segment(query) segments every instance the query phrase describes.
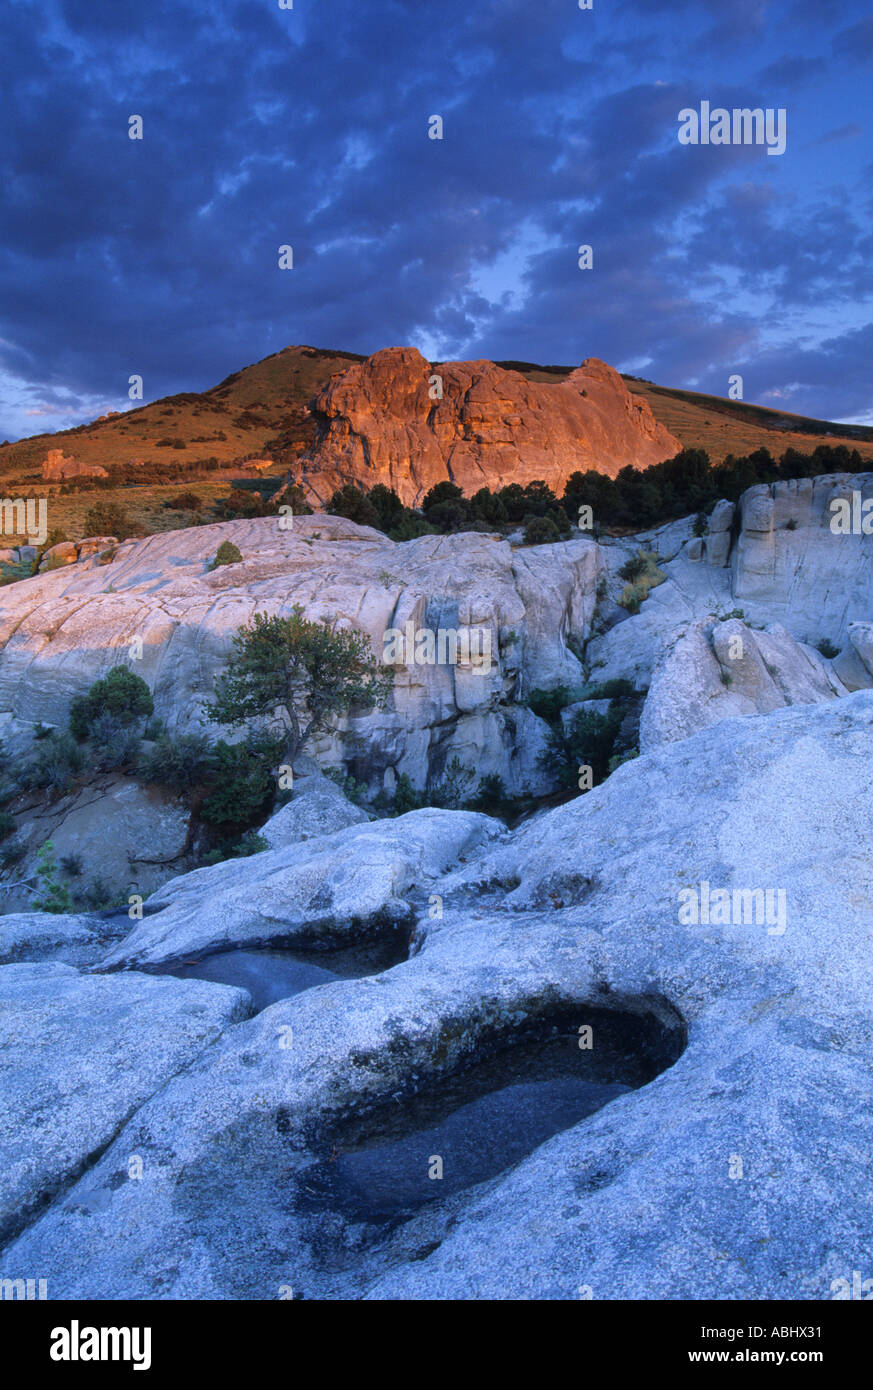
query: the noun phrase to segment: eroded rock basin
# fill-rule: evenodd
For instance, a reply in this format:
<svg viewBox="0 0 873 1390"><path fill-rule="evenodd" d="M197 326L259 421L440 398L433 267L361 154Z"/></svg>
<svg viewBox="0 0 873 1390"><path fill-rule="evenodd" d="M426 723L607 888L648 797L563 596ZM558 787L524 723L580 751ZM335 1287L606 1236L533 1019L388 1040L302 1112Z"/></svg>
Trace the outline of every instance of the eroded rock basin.
<svg viewBox="0 0 873 1390"><path fill-rule="evenodd" d="M421 1207L496 1177L556 1134L575 1125L618 1097L647 1083L679 1057L686 1043L682 1020L660 1013L627 1013L589 1008L522 1032L516 1041L413 1097L396 1100L363 1118L349 1120L322 1136L323 1156L295 1175L293 1205L300 1215L334 1214L347 1223L389 1228Z"/></svg>
<svg viewBox="0 0 873 1390"><path fill-rule="evenodd" d="M236 949L148 968L147 972L187 979L196 979L243 988L249 991L255 1011L259 1012L270 1005L318 985L376 974L406 959L408 952L408 932L399 930L375 939L332 950L296 947L292 949L274 946L252 949Z"/></svg>

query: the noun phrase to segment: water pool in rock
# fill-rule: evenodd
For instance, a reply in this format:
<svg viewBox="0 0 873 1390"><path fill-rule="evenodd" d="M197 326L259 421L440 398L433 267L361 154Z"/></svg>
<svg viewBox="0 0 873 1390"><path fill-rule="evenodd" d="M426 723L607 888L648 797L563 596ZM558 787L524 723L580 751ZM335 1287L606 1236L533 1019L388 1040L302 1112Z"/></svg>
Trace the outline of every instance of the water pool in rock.
<svg viewBox="0 0 873 1390"><path fill-rule="evenodd" d="M236 949L152 968L152 973L169 974L179 978L192 978L241 987L249 991L256 1011L260 1011L272 1004L324 983L376 974L406 959L408 952L408 932L396 931L377 939L331 950L278 947Z"/></svg>
<svg viewBox="0 0 873 1390"><path fill-rule="evenodd" d="M585 1008L574 1011L573 1017L535 1030L414 1095L347 1121L322 1135L323 1157L296 1174L293 1204L300 1214L334 1213L348 1222L390 1226L418 1208L499 1175L556 1134L576 1124L620 1096L643 1085L676 1060L684 1048L685 1030L677 1016L674 1023L663 1009L650 1014ZM580 1048L580 1026L593 1028L594 1047Z"/></svg>

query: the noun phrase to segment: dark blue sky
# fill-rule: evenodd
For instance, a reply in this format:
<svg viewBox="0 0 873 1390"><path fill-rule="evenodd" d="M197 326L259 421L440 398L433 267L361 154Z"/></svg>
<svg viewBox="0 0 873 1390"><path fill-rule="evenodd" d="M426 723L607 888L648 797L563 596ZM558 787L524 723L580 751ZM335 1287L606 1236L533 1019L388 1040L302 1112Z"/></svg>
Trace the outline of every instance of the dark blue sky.
<svg viewBox="0 0 873 1390"><path fill-rule="evenodd" d="M730 374L742 374L747 399L819 416L873 422L873 147L873 16L868 0L600 0L587 12L572 0L298 0L289 12L274 0L3 0L0 29L6 74L1 100L2 270L0 277L0 439L60 428L127 404L127 377L142 374L146 399L205 386L292 342L360 351L413 342L430 358L491 356L573 364L593 355L660 383L727 393ZM774 158L757 146L682 146L677 140L679 110L701 102L788 109L788 151ZM594 270L578 269L579 244L594 246ZM144 140L128 140L128 116L143 116ZM281 244L294 247L294 270L277 269ZM443 116L444 140L428 139L428 117Z"/></svg>

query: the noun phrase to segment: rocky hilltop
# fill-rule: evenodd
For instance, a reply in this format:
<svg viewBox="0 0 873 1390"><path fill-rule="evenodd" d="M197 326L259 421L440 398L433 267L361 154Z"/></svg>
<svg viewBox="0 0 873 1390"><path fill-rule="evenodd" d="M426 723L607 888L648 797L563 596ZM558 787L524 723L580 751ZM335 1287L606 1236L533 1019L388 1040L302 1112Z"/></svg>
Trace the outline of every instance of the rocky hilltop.
<svg viewBox="0 0 873 1390"><path fill-rule="evenodd" d="M415 348L388 348L334 376L310 406L318 429L315 443L301 459L302 481L313 496L325 502L340 485L353 481L369 489L378 482L393 487L406 505L417 505L434 484L449 479L470 495L481 487L543 480L559 493L572 471L594 469L613 477L624 466L642 468L677 454L681 443L657 420L644 397L631 394L615 369L593 357L555 384L533 381L488 361L440 363L432 368Z"/></svg>

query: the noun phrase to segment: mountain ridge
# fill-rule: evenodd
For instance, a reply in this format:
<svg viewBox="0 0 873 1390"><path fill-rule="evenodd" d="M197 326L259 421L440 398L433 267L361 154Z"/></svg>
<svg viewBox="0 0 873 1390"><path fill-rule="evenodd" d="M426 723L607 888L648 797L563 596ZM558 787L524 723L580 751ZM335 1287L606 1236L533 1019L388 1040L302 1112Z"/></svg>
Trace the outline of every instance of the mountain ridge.
<svg viewBox="0 0 873 1390"><path fill-rule="evenodd" d="M76 456L101 466L137 449L150 451L149 462L166 464L168 456L158 452L157 436L181 439L192 456L196 443L205 446L200 452L228 465L259 449L284 429L291 436L300 432L302 454L306 441L306 420L300 413L333 376L351 364L367 361L367 355L301 344L288 346L231 373L207 390L172 393L112 416L95 419L66 430L36 434L0 445L0 476L38 477L42 461L49 449L67 445ZM656 419L687 447L705 447L718 462L719 433L708 419L710 412L721 415L730 428L724 451L736 453L768 445L799 448L825 438L858 446L863 455L873 458L873 427L821 420L763 406L655 383L627 374L621 376L630 391L648 400ZM577 369L572 366L551 366L510 359L480 359L528 379L560 382ZM207 434L210 428L227 436L224 440L195 437ZM233 422L248 410L255 418L239 424ZM435 369L447 363L436 359L427 364ZM195 430L194 419L204 421Z"/></svg>
<svg viewBox="0 0 873 1390"><path fill-rule="evenodd" d="M196 508L184 513L189 522L240 488L276 490L287 477L300 478L316 439L318 420L309 406L343 374L377 357L302 344L286 347L230 374L204 392L180 392L70 429L0 445L0 496L48 497L49 528L58 541L95 533L89 515L97 499L122 507L137 529L150 533L176 528L184 518L178 510L180 496ZM674 443L664 449L664 457L683 449L705 449L715 465L731 454L741 458L765 447L777 458L789 447L810 455L820 443L845 444L857 452L854 468L873 461L873 430L792 416L756 405L672 388L614 373L631 406L637 398ZM520 398L536 385L541 406L548 413L552 388L558 403L578 368L484 359L478 365L509 383L513 397ZM478 468L460 481L467 490L505 485L500 455L516 465L516 451L511 441L508 450L482 445ZM315 506L324 506L332 488L348 480L369 486L392 478L353 472L324 478L307 489ZM528 459L522 482L547 474L553 463L548 420L544 439L540 437L539 462ZM563 473L597 466L591 455L565 456ZM446 374L466 365L420 360L428 375ZM618 460L641 466L632 454ZM447 470L426 481L455 476Z"/></svg>

